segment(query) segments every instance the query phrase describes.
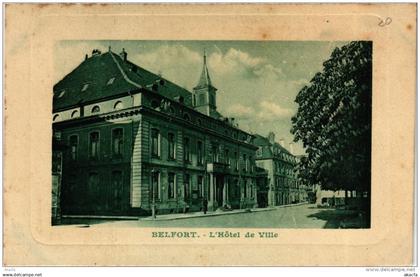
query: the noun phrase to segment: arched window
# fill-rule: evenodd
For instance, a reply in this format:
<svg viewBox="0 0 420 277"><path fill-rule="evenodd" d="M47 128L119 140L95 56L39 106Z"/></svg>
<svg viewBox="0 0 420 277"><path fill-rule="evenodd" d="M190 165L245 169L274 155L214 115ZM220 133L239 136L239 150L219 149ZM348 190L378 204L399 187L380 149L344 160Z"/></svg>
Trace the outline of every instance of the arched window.
<svg viewBox="0 0 420 277"><path fill-rule="evenodd" d="M80 111L76 110L72 112L71 117L72 118L78 117L79 116L79 112Z"/></svg>
<svg viewBox="0 0 420 277"><path fill-rule="evenodd" d="M93 107L91 111L91 113L96 113L100 112L100 107L96 105L96 106Z"/></svg>
<svg viewBox="0 0 420 277"><path fill-rule="evenodd" d="M121 101L117 101L114 105L114 110L119 110L124 108L123 103Z"/></svg>
<svg viewBox="0 0 420 277"><path fill-rule="evenodd" d="M57 121L60 117L60 115L59 114L55 114L53 117L53 121Z"/></svg>

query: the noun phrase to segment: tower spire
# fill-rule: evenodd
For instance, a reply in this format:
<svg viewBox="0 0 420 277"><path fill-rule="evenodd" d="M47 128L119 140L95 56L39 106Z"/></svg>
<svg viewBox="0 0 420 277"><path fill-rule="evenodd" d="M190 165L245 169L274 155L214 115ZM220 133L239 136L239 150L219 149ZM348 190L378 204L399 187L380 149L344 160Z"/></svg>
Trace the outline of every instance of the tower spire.
<svg viewBox="0 0 420 277"><path fill-rule="evenodd" d="M203 88L212 86L212 85L209 73L207 66L207 54L205 49L204 48L203 55L203 66L199 81L198 81L196 88Z"/></svg>
<svg viewBox="0 0 420 277"><path fill-rule="evenodd" d="M207 66L207 54L205 48L203 51L203 65L201 74L197 85L193 89L193 104L196 110L202 113L215 118L219 118L220 114L217 112L216 99L216 92L217 90L212 84Z"/></svg>

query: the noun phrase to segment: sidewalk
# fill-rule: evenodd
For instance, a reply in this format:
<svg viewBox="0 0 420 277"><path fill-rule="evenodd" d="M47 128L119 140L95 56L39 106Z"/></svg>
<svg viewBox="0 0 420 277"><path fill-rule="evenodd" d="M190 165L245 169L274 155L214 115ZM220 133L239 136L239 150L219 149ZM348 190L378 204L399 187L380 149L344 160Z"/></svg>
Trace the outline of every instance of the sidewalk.
<svg viewBox="0 0 420 277"><path fill-rule="evenodd" d="M177 214L170 214L156 215L156 219L151 216L140 218L137 220L146 221L152 221L171 220L191 218L217 216L233 214L248 213L256 212L269 211L279 209L307 204L307 202L302 202L304 203L293 204L278 206L262 208L244 209L238 209L227 211L220 210L212 211L208 211L205 215L202 211L198 212L194 212Z"/></svg>

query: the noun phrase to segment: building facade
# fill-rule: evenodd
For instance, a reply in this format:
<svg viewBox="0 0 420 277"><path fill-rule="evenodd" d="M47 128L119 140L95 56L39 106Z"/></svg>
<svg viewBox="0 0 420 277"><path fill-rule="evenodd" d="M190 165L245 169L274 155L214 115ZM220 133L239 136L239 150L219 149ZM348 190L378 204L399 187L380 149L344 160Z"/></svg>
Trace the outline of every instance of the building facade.
<svg viewBox="0 0 420 277"><path fill-rule="evenodd" d="M267 175L267 202L268 206L275 206L299 203L307 201L307 187L298 180L296 172L294 170L295 165L299 162L299 158L295 156L279 143L275 142L275 134L271 131L267 138L258 134L254 140L254 145L258 147L256 154L256 166L265 170ZM259 181L260 184L263 181Z"/></svg>
<svg viewBox="0 0 420 277"><path fill-rule="evenodd" d="M61 195L61 210L63 214L132 215L141 215L153 213L175 213L201 210L207 198L208 210L257 207L257 196L255 168L255 155L257 148L252 142L255 136L238 128L233 119L224 118L217 110L216 99L216 89L213 85L207 68L205 54L202 74L192 93L130 62L124 49L119 55L110 50L103 53L96 49L75 69L54 86L53 111L53 129L67 146L67 150L63 152Z"/></svg>

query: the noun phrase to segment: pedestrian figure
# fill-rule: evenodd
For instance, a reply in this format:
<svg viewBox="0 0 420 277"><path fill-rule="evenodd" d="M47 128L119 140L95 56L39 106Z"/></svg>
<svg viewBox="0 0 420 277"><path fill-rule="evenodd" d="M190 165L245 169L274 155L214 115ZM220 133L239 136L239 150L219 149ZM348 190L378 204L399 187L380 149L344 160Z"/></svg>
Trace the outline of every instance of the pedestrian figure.
<svg viewBox="0 0 420 277"><path fill-rule="evenodd" d="M207 213L208 203L208 202L206 198L203 198L202 206L203 204L203 211L205 215Z"/></svg>

